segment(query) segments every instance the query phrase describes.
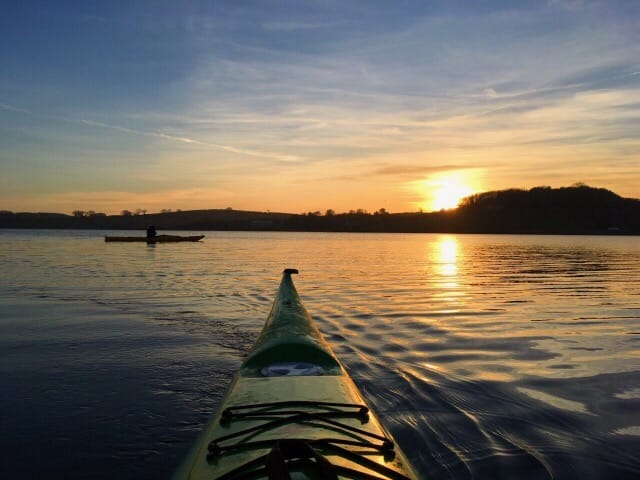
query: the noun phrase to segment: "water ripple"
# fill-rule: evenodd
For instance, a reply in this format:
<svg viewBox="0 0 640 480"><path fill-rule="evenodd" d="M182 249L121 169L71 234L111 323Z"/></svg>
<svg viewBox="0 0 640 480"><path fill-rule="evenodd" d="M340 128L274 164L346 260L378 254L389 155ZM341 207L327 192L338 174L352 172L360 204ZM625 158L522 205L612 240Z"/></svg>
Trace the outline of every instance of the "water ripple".
<svg viewBox="0 0 640 480"><path fill-rule="evenodd" d="M167 477L222 397L242 358L257 337L271 304L282 267L297 267L302 272L295 281L305 304L360 389L424 478L637 478L640 474L640 407L638 350L640 311L640 284L629 279L640 278L640 239L633 237L572 237L452 235L382 235L226 232L207 232L204 243L196 245L120 245L101 242L101 232L0 231L0 260L6 273L0 285L2 373L1 406L13 435L1 445L20 477L54 476L111 478ZM35 436L51 447L41 453L42 462L29 462L25 456Z"/></svg>

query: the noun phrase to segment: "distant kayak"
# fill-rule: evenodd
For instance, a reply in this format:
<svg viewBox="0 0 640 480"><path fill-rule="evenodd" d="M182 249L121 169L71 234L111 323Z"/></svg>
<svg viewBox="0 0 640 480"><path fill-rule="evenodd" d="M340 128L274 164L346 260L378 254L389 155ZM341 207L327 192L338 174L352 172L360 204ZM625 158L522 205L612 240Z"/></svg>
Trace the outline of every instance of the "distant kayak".
<svg viewBox="0 0 640 480"><path fill-rule="evenodd" d="M196 242L204 238L204 235L190 236L162 235L158 235L154 237L146 237L137 236L127 237L105 236L105 242L136 242L157 243L180 242Z"/></svg>
<svg viewBox="0 0 640 480"><path fill-rule="evenodd" d="M174 480L238 480L242 479L265 480L304 480L373 479L414 480L416 476L401 451L365 403L361 394L322 336L301 302L291 278L296 269L286 269L279 291L260 337L243 362L221 405L221 409L210 421L174 476Z"/></svg>

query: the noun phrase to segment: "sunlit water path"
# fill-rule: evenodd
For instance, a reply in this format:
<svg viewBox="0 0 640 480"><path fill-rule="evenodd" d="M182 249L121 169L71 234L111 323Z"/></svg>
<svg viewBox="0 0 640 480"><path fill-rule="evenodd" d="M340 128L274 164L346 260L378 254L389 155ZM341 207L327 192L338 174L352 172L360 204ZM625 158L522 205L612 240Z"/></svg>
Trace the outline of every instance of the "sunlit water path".
<svg viewBox="0 0 640 480"><path fill-rule="evenodd" d="M585 237L205 232L205 241L197 244L104 244L101 231L0 231L0 418L3 423L1 477L38 478L167 478L224 393L243 356L262 328L284 267L300 268L296 283L305 305L365 396L425 478L636 478L640 477L640 237Z"/></svg>

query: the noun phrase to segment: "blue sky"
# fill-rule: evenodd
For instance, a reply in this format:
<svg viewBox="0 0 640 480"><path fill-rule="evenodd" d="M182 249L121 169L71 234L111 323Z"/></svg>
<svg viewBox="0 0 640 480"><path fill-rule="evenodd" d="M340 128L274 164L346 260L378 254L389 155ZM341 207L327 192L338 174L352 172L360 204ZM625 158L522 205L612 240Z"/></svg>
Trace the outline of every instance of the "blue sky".
<svg viewBox="0 0 640 480"><path fill-rule="evenodd" d="M434 207L434 192L450 189L462 192L542 185L560 186L580 182L611 189L624 196L640 196L640 2L554 0L530 2L391 1L191 2L8 2L0 22L0 209L19 211L65 211L88 209L115 213L125 208L232 208L279 211L378 209L405 211Z"/></svg>

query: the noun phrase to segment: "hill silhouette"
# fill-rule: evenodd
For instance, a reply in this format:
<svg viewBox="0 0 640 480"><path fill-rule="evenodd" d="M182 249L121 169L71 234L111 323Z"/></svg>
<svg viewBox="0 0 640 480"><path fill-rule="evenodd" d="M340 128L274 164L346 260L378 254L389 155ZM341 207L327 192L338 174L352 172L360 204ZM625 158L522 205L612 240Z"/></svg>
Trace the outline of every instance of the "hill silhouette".
<svg viewBox="0 0 640 480"><path fill-rule="evenodd" d="M466 197L456 209L425 213L389 213L382 209L374 214L361 210L337 214L330 210L323 216L318 211L302 214L243 211L228 209L199 210L143 214L106 215L93 212L76 212L72 215L53 213L19 213L0 211L0 228L46 228L143 230L152 223L159 230L258 230L291 231L464 233L575 234L640 234L640 200L624 198L606 189L578 185L563 188L537 187L527 190L513 189L486 192Z"/></svg>

